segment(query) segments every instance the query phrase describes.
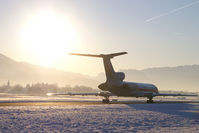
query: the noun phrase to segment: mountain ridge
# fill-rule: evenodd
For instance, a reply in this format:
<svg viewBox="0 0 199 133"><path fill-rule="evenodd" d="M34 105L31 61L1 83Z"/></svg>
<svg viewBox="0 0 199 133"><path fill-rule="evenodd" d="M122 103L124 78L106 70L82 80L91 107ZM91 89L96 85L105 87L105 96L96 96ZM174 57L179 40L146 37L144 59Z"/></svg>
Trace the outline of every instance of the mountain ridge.
<svg viewBox="0 0 199 133"><path fill-rule="evenodd" d="M68 72L61 71L54 68L47 68L42 66L36 65L30 63L24 62L18 62L2 54L0 54L0 84L2 83L6 83L9 79L11 82L12 83L17 84L21 84L23 85L33 83L41 82L48 83L52 83L57 84L62 86L67 85L86 85L93 87L97 86L98 82L94 80L88 76L83 75L78 73Z"/></svg>
<svg viewBox="0 0 199 133"><path fill-rule="evenodd" d="M193 64L195 65L188 65L173 67L158 67L145 69L141 70L131 69L121 69L118 71L126 73L125 74L125 81L135 82L152 83L156 85L160 90L173 90L178 91L176 90L185 91L199 91L199 65ZM105 74L103 73L101 73L96 76L96 77L99 81L103 81L105 76Z"/></svg>
<svg viewBox="0 0 199 133"><path fill-rule="evenodd" d="M12 84L22 84L22 85L34 83L52 83L57 84L62 86L69 85L84 85L95 88L97 89L97 85L101 83L106 81L105 73L99 73L96 77L92 77L78 73L68 72L61 71L54 68L45 68L45 67L25 62L18 62L0 53L0 84L5 84L9 79ZM126 77L125 81L137 82L152 83L156 85L160 90L176 90L185 91L190 90L199 91L199 65L193 64L195 65L188 65L172 67L159 67L149 68L141 70L131 69L122 69L118 71L124 72Z"/></svg>

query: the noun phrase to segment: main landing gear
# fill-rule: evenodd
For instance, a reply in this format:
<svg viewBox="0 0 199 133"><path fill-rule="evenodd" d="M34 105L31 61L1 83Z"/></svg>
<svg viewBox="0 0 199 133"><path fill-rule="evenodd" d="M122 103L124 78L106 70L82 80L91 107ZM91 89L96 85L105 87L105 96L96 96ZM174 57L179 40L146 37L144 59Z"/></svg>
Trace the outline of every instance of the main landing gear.
<svg viewBox="0 0 199 133"><path fill-rule="evenodd" d="M147 103L153 103L155 102L151 99L154 97L149 97L148 99L150 100L147 100Z"/></svg>
<svg viewBox="0 0 199 133"><path fill-rule="evenodd" d="M106 98L102 100L102 103L110 103L109 96L105 96L104 98Z"/></svg>

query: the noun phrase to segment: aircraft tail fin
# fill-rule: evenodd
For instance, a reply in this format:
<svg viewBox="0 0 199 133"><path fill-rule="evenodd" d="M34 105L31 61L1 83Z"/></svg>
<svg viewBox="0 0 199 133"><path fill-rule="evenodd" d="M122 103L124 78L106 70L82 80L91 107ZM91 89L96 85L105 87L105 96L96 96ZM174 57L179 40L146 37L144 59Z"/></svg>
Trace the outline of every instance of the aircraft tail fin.
<svg viewBox="0 0 199 133"><path fill-rule="evenodd" d="M127 52L118 52L120 53L105 54L96 55L90 54L84 54L72 53L69 54L73 55L84 56L95 57L99 57L103 58L104 66L107 80L112 80L115 74L115 72L111 62L110 59L116 56L121 56L119 55L127 54Z"/></svg>

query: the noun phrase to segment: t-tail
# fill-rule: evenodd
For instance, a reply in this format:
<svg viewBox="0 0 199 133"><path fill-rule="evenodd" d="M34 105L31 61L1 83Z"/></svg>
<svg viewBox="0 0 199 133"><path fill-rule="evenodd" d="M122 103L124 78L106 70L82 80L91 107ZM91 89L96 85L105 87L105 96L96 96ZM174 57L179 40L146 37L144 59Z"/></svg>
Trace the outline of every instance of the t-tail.
<svg viewBox="0 0 199 133"><path fill-rule="evenodd" d="M70 53L72 55L85 56L94 57L98 57L103 58L104 66L106 75L107 81L116 80L123 80L125 76L124 73L117 73L115 72L111 62L110 59L116 57L114 56L119 56L125 54L127 54L127 52L118 52L120 53L105 54L96 55L92 54L84 54Z"/></svg>

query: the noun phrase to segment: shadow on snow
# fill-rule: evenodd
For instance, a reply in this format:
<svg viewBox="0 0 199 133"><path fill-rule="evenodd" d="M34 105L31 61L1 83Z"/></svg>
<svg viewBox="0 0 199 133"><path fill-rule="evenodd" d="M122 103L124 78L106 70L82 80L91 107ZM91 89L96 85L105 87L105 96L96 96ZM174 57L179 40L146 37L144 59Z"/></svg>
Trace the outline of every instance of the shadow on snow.
<svg viewBox="0 0 199 133"><path fill-rule="evenodd" d="M143 104L145 105L141 104L128 104L126 105L137 110L145 110L150 111L163 113L167 114L174 115L186 118L193 119L197 120L199 123L199 104L192 104L180 103L177 103L173 104Z"/></svg>

